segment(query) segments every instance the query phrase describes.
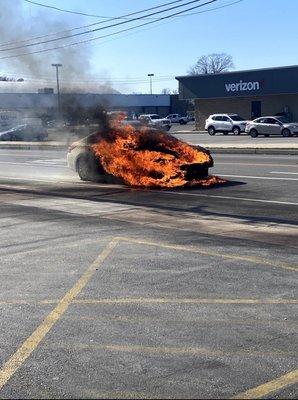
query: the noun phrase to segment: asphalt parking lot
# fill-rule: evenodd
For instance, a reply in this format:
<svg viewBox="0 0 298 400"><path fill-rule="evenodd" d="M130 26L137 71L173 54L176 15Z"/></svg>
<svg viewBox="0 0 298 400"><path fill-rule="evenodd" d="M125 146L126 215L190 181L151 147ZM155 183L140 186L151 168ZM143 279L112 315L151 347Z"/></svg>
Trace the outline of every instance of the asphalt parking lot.
<svg viewBox="0 0 298 400"><path fill-rule="evenodd" d="M0 193L1 284L0 299L1 318L0 357L0 398L282 398L297 398L297 393L297 237L297 161L295 156L215 155L215 172L230 180L230 185L205 190L199 189L173 192L141 191L114 185L102 185L79 182L74 174L66 169L64 152L9 151L1 150Z"/></svg>

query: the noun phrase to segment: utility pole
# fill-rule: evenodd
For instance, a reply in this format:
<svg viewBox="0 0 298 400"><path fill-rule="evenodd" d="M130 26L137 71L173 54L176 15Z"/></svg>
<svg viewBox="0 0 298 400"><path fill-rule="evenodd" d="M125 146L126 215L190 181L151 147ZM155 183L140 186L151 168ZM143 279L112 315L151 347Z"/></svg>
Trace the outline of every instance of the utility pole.
<svg viewBox="0 0 298 400"><path fill-rule="evenodd" d="M56 68L56 72L57 90L57 101L58 115L58 119L60 119L61 115L61 108L60 95L59 78L59 67L62 67L62 64L52 64L52 66Z"/></svg>
<svg viewBox="0 0 298 400"><path fill-rule="evenodd" d="M155 74L152 73L148 74L148 76L150 80L150 93L152 96L152 77L154 77L154 75Z"/></svg>

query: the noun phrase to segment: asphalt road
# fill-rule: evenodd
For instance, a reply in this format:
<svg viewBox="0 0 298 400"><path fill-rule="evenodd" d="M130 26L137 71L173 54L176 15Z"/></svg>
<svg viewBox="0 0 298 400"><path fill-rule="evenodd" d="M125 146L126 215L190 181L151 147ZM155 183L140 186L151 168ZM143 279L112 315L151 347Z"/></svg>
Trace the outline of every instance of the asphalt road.
<svg viewBox="0 0 298 400"><path fill-rule="evenodd" d="M229 184L217 188L169 191L141 191L118 185L104 185L82 182L66 167L64 151L0 151L0 246L1 256L0 311L0 398L232 398L296 398L298 377L297 366L297 284L298 160L295 156L215 155L215 167L212 172L229 180Z"/></svg>

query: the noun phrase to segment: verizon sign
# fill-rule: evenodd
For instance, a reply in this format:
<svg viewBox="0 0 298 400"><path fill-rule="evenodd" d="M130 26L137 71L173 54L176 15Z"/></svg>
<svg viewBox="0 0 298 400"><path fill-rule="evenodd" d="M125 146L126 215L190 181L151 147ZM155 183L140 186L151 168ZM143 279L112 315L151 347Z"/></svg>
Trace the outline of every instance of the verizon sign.
<svg viewBox="0 0 298 400"><path fill-rule="evenodd" d="M225 84L226 93L227 92L240 92L251 91L255 91L260 89L260 83L259 81L251 82L244 82L241 80L237 83L231 83Z"/></svg>

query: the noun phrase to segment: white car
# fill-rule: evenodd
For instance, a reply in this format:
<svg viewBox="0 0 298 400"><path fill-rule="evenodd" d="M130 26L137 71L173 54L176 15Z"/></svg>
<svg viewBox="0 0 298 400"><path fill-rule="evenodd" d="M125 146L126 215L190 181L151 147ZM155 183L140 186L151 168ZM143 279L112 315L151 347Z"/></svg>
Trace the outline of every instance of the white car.
<svg viewBox="0 0 298 400"><path fill-rule="evenodd" d="M170 120L172 124L173 123L180 123L182 125L186 124L190 121L189 120L187 116L182 116L179 114L171 114L166 117L166 118Z"/></svg>
<svg viewBox="0 0 298 400"><path fill-rule="evenodd" d="M143 114L139 116L138 120L142 123L148 126L154 128L158 128L167 131L169 131L171 127L171 122L170 120L166 118L162 118L157 114Z"/></svg>
<svg viewBox="0 0 298 400"><path fill-rule="evenodd" d="M208 117L205 124L205 130L207 130L209 134L213 136L218 132L222 132L226 136L230 131L235 135L239 135L244 132L248 121L236 114L213 114Z"/></svg>

